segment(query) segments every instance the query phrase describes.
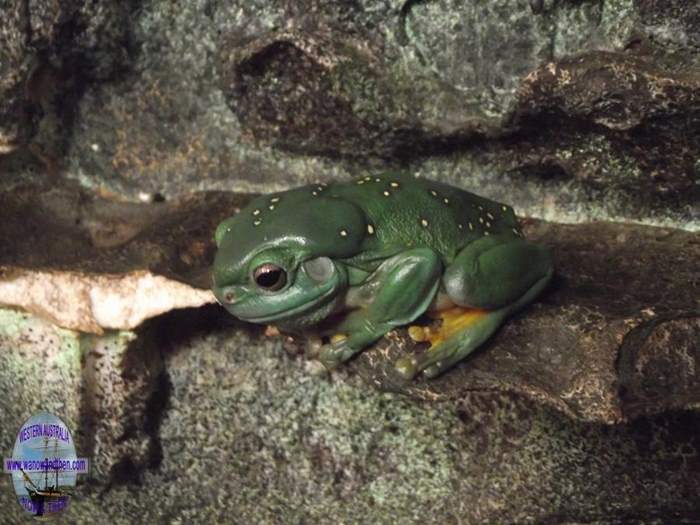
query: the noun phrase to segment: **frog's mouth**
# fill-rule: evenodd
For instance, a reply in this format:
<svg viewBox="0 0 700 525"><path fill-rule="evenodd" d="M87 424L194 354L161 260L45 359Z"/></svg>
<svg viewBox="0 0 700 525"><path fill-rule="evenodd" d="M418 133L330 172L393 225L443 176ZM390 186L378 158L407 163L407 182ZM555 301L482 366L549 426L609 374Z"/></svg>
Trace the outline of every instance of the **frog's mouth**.
<svg viewBox="0 0 700 525"><path fill-rule="evenodd" d="M239 311L245 308L244 305L232 305L230 311L237 317L247 322L259 324L265 324L277 321L282 321L297 317L309 311L318 309L330 301L335 296L335 287L330 287L322 293L314 296L308 300L294 307L288 308L281 308L275 311L265 313L265 315L246 315L246 312ZM238 307L243 306L243 308Z"/></svg>

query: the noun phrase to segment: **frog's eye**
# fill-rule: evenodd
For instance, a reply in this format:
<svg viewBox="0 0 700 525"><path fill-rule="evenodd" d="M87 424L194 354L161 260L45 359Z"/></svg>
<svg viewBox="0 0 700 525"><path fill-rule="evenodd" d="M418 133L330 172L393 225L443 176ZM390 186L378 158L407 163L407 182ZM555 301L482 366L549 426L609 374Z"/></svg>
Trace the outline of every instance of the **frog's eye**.
<svg viewBox="0 0 700 525"><path fill-rule="evenodd" d="M266 290L273 291L280 290L286 283L286 272L279 266L269 263L265 263L256 268L253 275L254 280L258 286Z"/></svg>

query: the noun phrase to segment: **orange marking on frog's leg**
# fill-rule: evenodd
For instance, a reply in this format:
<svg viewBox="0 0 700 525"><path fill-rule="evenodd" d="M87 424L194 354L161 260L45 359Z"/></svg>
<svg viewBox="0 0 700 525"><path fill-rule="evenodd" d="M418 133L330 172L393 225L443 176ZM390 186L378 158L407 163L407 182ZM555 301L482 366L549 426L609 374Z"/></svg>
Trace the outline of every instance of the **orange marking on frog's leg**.
<svg viewBox="0 0 700 525"><path fill-rule="evenodd" d="M489 313L489 311L481 309L461 307L454 307L446 310L429 312L428 315L431 319L438 320L440 323L437 327L413 325L408 328L408 335L416 342L429 342L432 348L448 338L475 323Z"/></svg>
<svg viewBox="0 0 700 525"><path fill-rule="evenodd" d="M431 349L461 331L476 323L488 314L489 311L482 309L459 307L455 307L438 313L441 315L437 318L443 322L437 327L424 327L424 336L423 340L430 342Z"/></svg>

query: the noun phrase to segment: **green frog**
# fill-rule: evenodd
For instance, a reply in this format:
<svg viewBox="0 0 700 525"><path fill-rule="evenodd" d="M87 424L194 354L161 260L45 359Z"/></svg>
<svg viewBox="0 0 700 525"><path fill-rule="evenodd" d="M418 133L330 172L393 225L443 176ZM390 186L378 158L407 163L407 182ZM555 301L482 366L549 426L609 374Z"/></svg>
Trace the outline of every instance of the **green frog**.
<svg viewBox="0 0 700 525"><path fill-rule="evenodd" d="M512 208L452 186L403 173L384 173L331 184L320 183L258 197L234 216L223 221L214 232L217 249L213 270L213 290L218 301L233 315L247 322L275 325L283 330L327 336L327 342L321 346L317 357L330 369L346 361L396 327L412 324L423 313L442 318L442 328L437 331L412 325L408 333L415 339L432 343L428 350L403 356L393 364L401 378L410 379L420 373L432 378L449 369L485 342L509 316L533 301L545 289L553 274L552 258L547 247L525 240Z"/></svg>

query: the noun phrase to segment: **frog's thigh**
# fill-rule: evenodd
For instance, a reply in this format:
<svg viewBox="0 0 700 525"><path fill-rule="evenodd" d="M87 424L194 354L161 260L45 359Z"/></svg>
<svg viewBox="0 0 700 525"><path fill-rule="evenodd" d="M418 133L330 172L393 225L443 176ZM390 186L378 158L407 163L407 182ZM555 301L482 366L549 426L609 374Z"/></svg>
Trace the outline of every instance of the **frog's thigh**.
<svg viewBox="0 0 700 525"><path fill-rule="evenodd" d="M371 304L351 314L336 328L347 335L345 339L322 351L321 359L331 365L348 359L353 355L378 339L395 327L412 322L425 311L435 295L439 286L442 266L439 256L433 251L427 248L416 248L391 257L379 267L369 286L377 286L376 294Z"/></svg>
<svg viewBox="0 0 700 525"><path fill-rule="evenodd" d="M551 272L552 265L550 253L546 247L513 237L488 236L475 241L462 249L446 270L443 280L446 291L450 298L460 306L488 309L496 309L514 302L523 295L538 281Z"/></svg>

